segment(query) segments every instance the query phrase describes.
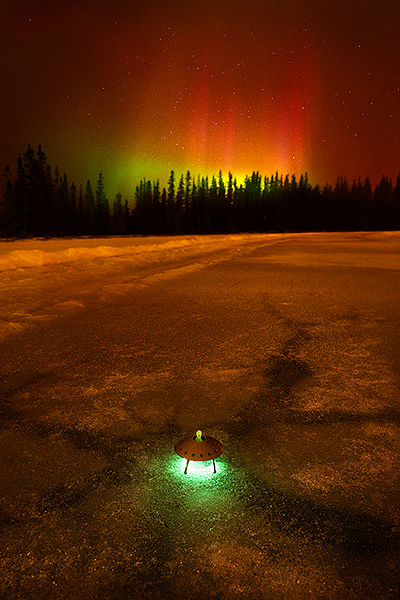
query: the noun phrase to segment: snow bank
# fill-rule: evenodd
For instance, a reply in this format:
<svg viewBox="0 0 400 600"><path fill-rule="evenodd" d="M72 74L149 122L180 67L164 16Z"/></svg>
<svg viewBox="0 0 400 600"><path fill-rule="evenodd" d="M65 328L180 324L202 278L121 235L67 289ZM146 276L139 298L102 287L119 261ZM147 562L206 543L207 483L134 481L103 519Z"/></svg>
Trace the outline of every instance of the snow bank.
<svg viewBox="0 0 400 600"><path fill-rule="evenodd" d="M243 243L251 236L239 235L213 236L168 237L130 238L121 237L109 238L97 238L65 240L22 240L15 242L0 242L0 271L6 271L20 268L39 267L47 265L65 263L73 261L89 261L101 258L106 258L120 256L129 256L139 259L151 260L152 254L156 259L161 253L165 259L169 254L174 255L178 250L196 249L207 252L230 247L236 243Z"/></svg>

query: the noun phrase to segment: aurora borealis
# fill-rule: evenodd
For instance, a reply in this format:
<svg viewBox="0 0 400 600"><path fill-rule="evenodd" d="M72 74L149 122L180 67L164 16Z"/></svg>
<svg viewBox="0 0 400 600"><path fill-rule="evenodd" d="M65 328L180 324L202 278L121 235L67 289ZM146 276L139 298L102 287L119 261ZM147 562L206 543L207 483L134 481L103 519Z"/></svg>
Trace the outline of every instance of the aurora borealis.
<svg viewBox="0 0 400 600"><path fill-rule="evenodd" d="M52 3L7 0L2 3L1 70L1 168L15 165L17 156L29 145L41 144L52 165L56 166L78 185L103 173L108 193L132 194L140 178L159 179L164 186L170 170L205 175L231 171L237 178L257 170L263 175L307 172L313 183L333 183L339 175L351 180L368 176L374 184L384 175L395 178L400 168L400 35L400 7L394 0L376 2L311 0L273 2L268 0L206 0L201 2L144 0L76 1L62 0Z"/></svg>

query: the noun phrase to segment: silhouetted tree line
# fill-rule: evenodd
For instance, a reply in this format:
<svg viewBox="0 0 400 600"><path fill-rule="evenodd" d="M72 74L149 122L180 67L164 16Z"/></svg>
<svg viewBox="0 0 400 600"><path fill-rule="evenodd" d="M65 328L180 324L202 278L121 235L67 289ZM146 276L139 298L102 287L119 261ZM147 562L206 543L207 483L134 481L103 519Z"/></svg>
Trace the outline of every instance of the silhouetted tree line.
<svg viewBox="0 0 400 600"><path fill-rule="evenodd" d="M193 177L189 171L177 179L172 170L166 187L161 189L159 183L142 180L136 188L133 209L119 193L110 204L104 189L104 179L101 172L95 186L88 180L85 187L70 184L65 173L62 177L57 168L53 172L41 147L35 151L29 145L26 152L18 157L16 175L12 181L8 166L4 173L4 194L0 214L0 236L8 238L25 237L96 236L133 234L146 235L198 234L246 232L392 230L400 230L400 172L395 187L386 176L372 189L369 179L354 181L350 187L345 178L338 178L335 187L327 184L322 188L309 184L307 174L302 174L297 182L295 175L284 177L278 174L262 177L257 171L246 177L244 183L239 185L230 172L226 183L220 170L218 177Z"/></svg>

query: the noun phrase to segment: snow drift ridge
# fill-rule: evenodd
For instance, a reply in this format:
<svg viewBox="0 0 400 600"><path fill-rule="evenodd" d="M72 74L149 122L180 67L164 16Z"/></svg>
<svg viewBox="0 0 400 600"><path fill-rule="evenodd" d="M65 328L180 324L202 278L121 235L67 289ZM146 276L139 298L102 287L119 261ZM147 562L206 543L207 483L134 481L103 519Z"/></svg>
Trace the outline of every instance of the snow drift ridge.
<svg viewBox="0 0 400 600"><path fill-rule="evenodd" d="M7 252L9 242L0 243L0 271L6 271L21 268L38 267L75 261L85 261L118 256L129 256L146 261L158 257L161 253L163 258L167 258L169 253L175 254L177 251L191 248L209 252L214 251L218 248L226 248L237 243L243 243L248 236L240 235L229 235L225 236L198 236L173 238L169 237L155 238L123 238L119 237L98 239L50 240L23 240L18 243L19 248ZM73 242L72 248L67 246ZM11 247L16 247L14 241Z"/></svg>

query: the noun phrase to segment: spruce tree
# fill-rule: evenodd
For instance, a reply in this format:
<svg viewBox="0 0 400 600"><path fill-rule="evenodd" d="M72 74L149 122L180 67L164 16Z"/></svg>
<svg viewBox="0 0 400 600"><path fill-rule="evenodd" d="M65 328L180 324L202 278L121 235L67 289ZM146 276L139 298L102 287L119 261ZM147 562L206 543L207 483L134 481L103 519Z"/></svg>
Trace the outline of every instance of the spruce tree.
<svg viewBox="0 0 400 600"><path fill-rule="evenodd" d="M168 182L168 192L166 202L166 233L169 234L175 233L175 174L173 170L171 170L170 175Z"/></svg>
<svg viewBox="0 0 400 600"><path fill-rule="evenodd" d="M0 237L13 237L17 234L18 228L18 216L16 211L14 189L11 179L9 166L6 166L3 175L3 187L4 189L3 202L0 206Z"/></svg>
<svg viewBox="0 0 400 600"><path fill-rule="evenodd" d="M95 190L95 211L96 233L100 235L108 235L110 232L110 218L109 203L105 193L104 186L104 177L101 171L99 175Z"/></svg>
<svg viewBox="0 0 400 600"><path fill-rule="evenodd" d="M85 208L87 224L87 235L94 235L96 232L96 211L94 194L92 186L89 178L86 183L84 200L85 202Z"/></svg>

